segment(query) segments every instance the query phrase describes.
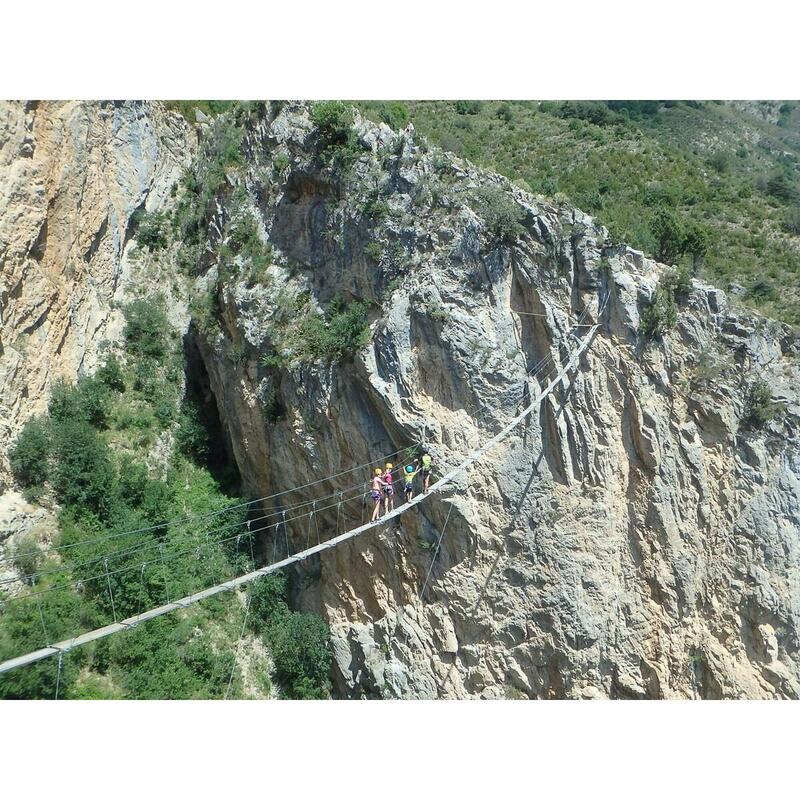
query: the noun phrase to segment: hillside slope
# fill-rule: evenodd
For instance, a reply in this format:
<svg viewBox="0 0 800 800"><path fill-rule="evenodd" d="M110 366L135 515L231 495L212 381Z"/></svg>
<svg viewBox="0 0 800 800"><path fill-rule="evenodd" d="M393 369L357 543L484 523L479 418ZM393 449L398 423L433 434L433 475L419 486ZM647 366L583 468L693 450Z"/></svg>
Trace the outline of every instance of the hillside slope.
<svg viewBox="0 0 800 800"><path fill-rule="evenodd" d="M728 290L731 283L741 302L797 326L800 321L800 115L796 103L612 101L608 102L418 101L398 104L372 102L359 104L373 120L410 117L419 132L436 144L506 176L534 192L550 196L558 192L605 224L612 237L657 256L660 245L652 224L656 210L667 209L689 226L701 226L710 238L699 274Z"/></svg>

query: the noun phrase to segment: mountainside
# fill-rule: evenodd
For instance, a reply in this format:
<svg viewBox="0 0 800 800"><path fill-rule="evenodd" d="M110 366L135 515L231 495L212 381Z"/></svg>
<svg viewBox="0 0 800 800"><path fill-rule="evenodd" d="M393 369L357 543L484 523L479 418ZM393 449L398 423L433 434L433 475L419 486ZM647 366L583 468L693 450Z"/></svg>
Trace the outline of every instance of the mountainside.
<svg viewBox="0 0 800 800"><path fill-rule="evenodd" d="M673 263L685 260L701 271L703 277L734 293L750 306L796 326L800 320L798 276L800 272L800 110L796 102L642 101L419 101L403 103L363 103L359 105L374 119L401 120L407 116L430 141L504 175L535 192L551 195L560 193L606 226L615 241L624 242ZM663 216L695 239L685 251L664 235Z"/></svg>
<svg viewBox="0 0 800 800"><path fill-rule="evenodd" d="M0 291L0 435L0 489L8 475L7 448L27 418L44 410L52 384L60 377L72 380L78 375L95 370L102 341L120 336L123 316L111 304L121 298L132 269L124 254L131 234L131 219L136 209L163 204L172 185L177 182L192 156L195 135L181 121L158 106L141 103L4 103L0 103L0 257L2 264Z"/></svg>
<svg viewBox="0 0 800 800"><path fill-rule="evenodd" d="M25 113L48 174L93 175L76 142L49 156L39 143L64 115L94 122L91 137L110 201L88 215L54 215L55 200L33 204L24 237L4 202L3 242L12 230L20 243L4 251L4 273L17 276L3 303L3 398L9 412L3 453L26 418L44 409L53 375L93 371L100 338L119 343L123 328L109 301L161 294L187 352L187 384L214 404L221 434L213 448L230 455L247 498L282 492L279 509L330 495L314 516L261 531L257 548L265 558L355 526L370 512L360 498L371 468L324 481L314 492L290 490L390 454L403 464L424 441L441 476L503 427L545 384L596 322L600 329L564 386L487 458L470 469L454 489L432 497L392 526L336 548L292 571L289 585L291 607L323 616L329 626L334 694L345 697L799 697L800 688L800 473L797 339L790 327L746 310L725 292L635 251L565 199L548 200L428 143L422 136L375 124L335 103L244 104L198 126L196 131L158 103L113 105L78 104L32 109L8 103L3 186L25 186ZM45 265L63 281L39 313L60 320L72 350L53 348L51 327L25 328ZM39 336L35 353L7 343L23 335ZM80 297L72 317L57 313L63 297ZM50 256L37 259L44 217ZM134 169L108 170L129 152ZM129 216L144 202L147 210L128 231ZM74 252L82 257L81 270L67 271Z"/></svg>

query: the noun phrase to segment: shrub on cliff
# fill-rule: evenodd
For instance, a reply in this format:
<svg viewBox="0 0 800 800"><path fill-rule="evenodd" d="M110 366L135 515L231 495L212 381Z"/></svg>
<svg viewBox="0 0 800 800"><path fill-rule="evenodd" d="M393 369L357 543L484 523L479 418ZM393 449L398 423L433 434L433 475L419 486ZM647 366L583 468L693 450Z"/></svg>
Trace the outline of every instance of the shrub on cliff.
<svg viewBox="0 0 800 800"><path fill-rule="evenodd" d="M776 416L781 406L772 400L772 392L769 385L763 379L757 379L749 385L745 399L743 414L741 420L741 424L744 429L755 430L763 427Z"/></svg>
<svg viewBox="0 0 800 800"><path fill-rule="evenodd" d="M107 429L110 413L110 401L108 389L104 382L97 376L80 379L77 384L73 385L60 380L53 385L50 402L48 408L51 419L59 423L68 420L78 420L83 421L98 429Z"/></svg>
<svg viewBox="0 0 800 800"><path fill-rule="evenodd" d="M48 461L51 449L51 439L49 426L46 420L38 418L32 418L26 423L18 437L16 443L10 453L10 465L16 479L23 487L28 488L38 487L44 484L49 475L49 465Z"/></svg>
<svg viewBox="0 0 800 800"><path fill-rule="evenodd" d="M306 356L335 362L350 359L366 344L369 333L367 314L368 306L365 302L355 301L347 304L338 295L330 304L328 321L317 315L307 316L300 327L301 351Z"/></svg>
<svg viewBox="0 0 800 800"><path fill-rule="evenodd" d="M132 301L124 309L126 324L124 330L124 335L128 352L137 357L145 356L160 361L167 355L168 343L168 334L170 330L162 297L150 297Z"/></svg>
<svg viewBox="0 0 800 800"><path fill-rule="evenodd" d="M459 100L455 102L455 112L461 115L475 115L479 114L483 106L482 101L476 100Z"/></svg>
<svg viewBox="0 0 800 800"><path fill-rule="evenodd" d="M524 212L517 203L502 190L492 187L476 191L476 197L480 205L480 210L489 232L498 240L507 244L514 243L524 232L524 228L521 223L524 217Z"/></svg>
<svg viewBox="0 0 800 800"><path fill-rule="evenodd" d="M381 120L392 128L398 130L406 126L409 118L408 109L403 103L395 101L390 101L383 104L379 112L379 116Z"/></svg>
<svg viewBox="0 0 800 800"><path fill-rule="evenodd" d="M650 229L655 240L657 249L656 256L661 262L672 263L683 253L685 232L682 222L673 210L665 206L661 206L655 210L650 220Z"/></svg>
<svg viewBox="0 0 800 800"><path fill-rule="evenodd" d="M60 422L53 430L53 449L55 460L51 473L51 480L59 502L82 512L91 512L104 521L111 518L119 499L118 494L117 476L110 449L102 437L85 420L69 418Z"/></svg>
<svg viewBox="0 0 800 800"><path fill-rule="evenodd" d="M135 227L135 237L138 244L152 252L156 252L166 247L169 242L169 221L165 214L158 212L148 212L142 209L133 214L132 222Z"/></svg>
<svg viewBox="0 0 800 800"><path fill-rule="evenodd" d="M109 389L116 392L123 392L125 389L124 375L119 361L114 354L108 356L104 362L96 372L96 377Z"/></svg>
<svg viewBox="0 0 800 800"><path fill-rule="evenodd" d="M648 304L641 313L640 322L640 331L642 335L649 339L660 337L675 326L677 322L677 308L673 291L668 287L662 285L657 288Z"/></svg>
<svg viewBox="0 0 800 800"><path fill-rule="evenodd" d="M312 614L290 612L279 616L269 627L267 637L271 654L274 660L278 677L289 696L295 699L324 699L329 695L330 687L328 677L331 665L331 654L328 647L329 631L322 619Z"/></svg>
<svg viewBox="0 0 800 800"><path fill-rule="evenodd" d="M311 118L319 133L321 154L324 161L329 164L345 168L357 158L361 149L353 127L353 118L352 111L342 101L326 101L313 104L311 112Z"/></svg>

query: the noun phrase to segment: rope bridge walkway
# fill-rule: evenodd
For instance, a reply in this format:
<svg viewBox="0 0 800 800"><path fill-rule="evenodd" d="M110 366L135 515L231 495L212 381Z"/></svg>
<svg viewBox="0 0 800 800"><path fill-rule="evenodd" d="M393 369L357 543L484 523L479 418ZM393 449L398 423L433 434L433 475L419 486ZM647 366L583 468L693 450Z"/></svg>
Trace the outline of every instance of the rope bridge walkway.
<svg viewBox="0 0 800 800"><path fill-rule="evenodd" d="M535 399L525 407L495 435L474 451L463 461L430 486L428 492L421 494L375 521L365 523L323 542L308 547L311 531L311 519L325 509L337 508L337 524L345 490L336 491L331 497L338 497L338 501L318 508L317 500L301 503L289 508L312 506L312 511L286 519L287 509L246 522L252 554L252 533L274 527L276 546L280 525L285 531L287 557L179 599L161 605L107 625L8 660L0 662L0 673L31 664L57 654L60 668L63 655L76 648L119 632L131 629L142 623L187 607L200 601L238 588L276 571L303 561L356 538L403 515L449 485L473 464L481 459L501 442L551 394L571 369L576 366L581 356L590 345L599 326L596 322L579 341L579 345ZM286 524L288 520L309 517L309 530L305 549L290 556ZM326 480L348 474L369 465L362 465L342 473L292 489L225 509L215 514L277 497L318 484ZM154 527L100 537L92 541L99 541L146 530L157 530L171 523L163 523ZM272 517L277 515L282 518L277 522L252 530L251 522ZM103 573L95 577L107 579L113 607L113 595L111 591L110 576L107 559L100 558L105 568ZM541 371L549 355L540 361L526 377L532 373ZM240 533L218 541L217 544L241 538L244 534ZM360 481L358 497L364 498L363 481ZM196 553L193 547L191 553L185 552L177 555L190 555ZM159 558L154 555L153 564L159 564ZM20 597L24 599L37 594L33 593ZM163 564L163 549L159 557ZM148 562L142 565L142 573ZM574 327L588 327L580 324ZM369 463L377 463L381 458ZM42 594L51 588L38 593ZM59 550L54 547L49 550Z"/></svg>

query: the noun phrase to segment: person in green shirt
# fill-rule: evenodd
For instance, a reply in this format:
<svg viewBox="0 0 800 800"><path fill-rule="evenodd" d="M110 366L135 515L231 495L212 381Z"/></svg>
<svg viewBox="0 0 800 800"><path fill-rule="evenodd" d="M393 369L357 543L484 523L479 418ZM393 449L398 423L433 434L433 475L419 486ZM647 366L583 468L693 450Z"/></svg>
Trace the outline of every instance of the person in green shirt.
<svg viewBox="0 0 800 800"><path fill-rule="evenodd" d="M423 493L427 493L432 472L432 458L429 452L424 452L422 456L422 464L421 468L424 484L423 489Z"/></svg>

